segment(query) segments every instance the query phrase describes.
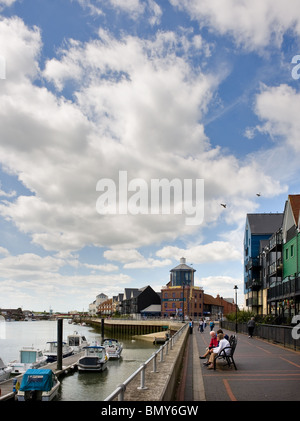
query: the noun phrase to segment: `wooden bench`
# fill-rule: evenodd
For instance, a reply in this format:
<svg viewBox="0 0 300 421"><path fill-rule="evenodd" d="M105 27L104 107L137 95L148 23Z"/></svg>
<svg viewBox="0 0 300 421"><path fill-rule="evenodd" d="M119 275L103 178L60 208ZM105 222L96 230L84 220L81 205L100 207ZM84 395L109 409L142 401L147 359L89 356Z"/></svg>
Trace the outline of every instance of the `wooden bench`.
<svg viewBox="0 0 300 421"><path fill-rule="evenodd" d="M214 360L214 370L216 370L216 363L217 359L221 359L226 361L229 367L230 367L232 363L236 371L237 369L233 356L235 356L234 355L237 343L237 339L235 335L231 335L229 339L229 343L230 345L222 349L215 359Z"/></svg>

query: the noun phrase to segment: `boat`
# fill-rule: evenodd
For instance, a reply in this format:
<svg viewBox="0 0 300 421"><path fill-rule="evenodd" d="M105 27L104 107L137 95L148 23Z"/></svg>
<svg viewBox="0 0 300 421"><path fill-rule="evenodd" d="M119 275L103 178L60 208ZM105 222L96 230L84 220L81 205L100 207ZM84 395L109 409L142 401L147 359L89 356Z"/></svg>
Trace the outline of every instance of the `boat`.
<svg viewBox="0 0 300 421"><path fill-rule="evenodd" d="M0 383L9 379L10 375L12 371L12 367L11 367L3 362L2 358L0 358Z"/></svg>
<svg viewBox="0 0 300 421"><path fill-rule="evenodd" d="M106 352L107 355L109 359L114 358L120 358L123 348L123 347L122 343L118 342L118 340L116 339L105 339L103 342L103 347L105 348Z"/></svg>
<svg viewBox="0 0 300 421"><path fill-rule="evenodd" d="M77 353L82 351L84 347L88 346L90 344L89 343L86 338L86 337L80 334L76 331L75 330L73 334L67 336L67 345L71 346L73 349L74 353Z"/></svg>
<svg viewBox="0 0 300 421"><path fill-rule="evenodd" d="M47 362L52 362L57 361L57 355L58 345L57 341L51 341L47 342L47 347L43 352L46 357L47 355ZM65 342L63 342L62 345L62 358L69 357L67 356L73 355L74 352L72 347L70 346Z"/></svg>
<svg viewBox="0 0 300 421"><path fill-rule="evenodd" d="M59 387L60 383L55 375L51 369L29 369L24 373L20 387L17 393L17 400L20 401L36 400L37 401L50 401L54 399L58 392Z"/></svg>
<svg viewBox="0 0 300 421"><path fill-rule="evenodd" d="M39 368L47 363L47 356L43 355L42 350L34 347L23 347L20 351L20 361L12 361L8 364L12 369L12 374L16 374L25 373L27 369L34 368Z"/></svg>
<svg viewBox="0 0 300 421"><path fill-rule="evenodd" d="M84 347L85 355L78 359L77 365L79 371L96 371L98 372L103 371L107 368L107 364L108 358L106 354L106 351L104 347L97 344L94 344Z"/></svg>

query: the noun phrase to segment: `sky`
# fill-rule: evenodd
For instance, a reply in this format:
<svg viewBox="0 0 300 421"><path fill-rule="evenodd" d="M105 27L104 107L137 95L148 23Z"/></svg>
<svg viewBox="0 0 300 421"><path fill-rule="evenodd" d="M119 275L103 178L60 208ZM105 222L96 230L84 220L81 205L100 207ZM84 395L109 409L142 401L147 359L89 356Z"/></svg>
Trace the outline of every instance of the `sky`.
<svg viewBox="0 0 300 421"><path fill-rule="evenodd" d="M203 288L205 293L226 298L234 298L234 285L238 286L238 305L244 304L243 275L243 238L247 213L283 212L288 195L300 193L300 117L300 4L298 0L272 0L43 0L0 0L0 308L20 308L38 311L85 311L99 293L111 296L124 292L124 288L140 288L149 285L157 292L168 283L170 270L178 265L182 256L195 270L195 285ZM156 196L154 186L167 181L167 190Z"/></svg>

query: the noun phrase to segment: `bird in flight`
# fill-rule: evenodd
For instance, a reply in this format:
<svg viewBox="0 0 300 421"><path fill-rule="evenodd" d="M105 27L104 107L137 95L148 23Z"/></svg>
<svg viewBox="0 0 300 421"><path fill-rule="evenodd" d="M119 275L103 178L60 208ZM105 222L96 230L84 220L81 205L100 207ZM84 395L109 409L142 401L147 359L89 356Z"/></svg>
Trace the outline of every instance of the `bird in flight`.
<svg viewBox="0 0 300 421"><path fill-rule="evenodd" d="M261 193L259 193L255 194L259 197L261 196Z"/></svg>
<svg viewBox="0 0 300 421"><path fill-rule="evenodd" d="M219 204L224 207L225 208L226 208L226 204L221 204L223 203Z"/></svg>

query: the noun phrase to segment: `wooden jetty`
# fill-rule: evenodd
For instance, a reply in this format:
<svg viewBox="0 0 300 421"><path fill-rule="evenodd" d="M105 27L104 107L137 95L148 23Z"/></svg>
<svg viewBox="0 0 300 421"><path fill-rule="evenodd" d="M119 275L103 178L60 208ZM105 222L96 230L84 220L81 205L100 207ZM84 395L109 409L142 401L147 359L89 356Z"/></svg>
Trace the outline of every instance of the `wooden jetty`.
<svg viewBox="0 0 300 421"><path fill-rule="evenodd" d="M80 352L67 357L62 359L62 369L57 369L57 361L48 364L40 368L52 369L58 378L59 377L67 374L77 369L77 363L79 359L85 352ZM13 391L13 385L14 379L17 379L20 384L22 380L23 374L12 377L4 382L0 383L0 388L1 392L0 397L0 401L10 400L15 398L16 392Z"/></svg>

